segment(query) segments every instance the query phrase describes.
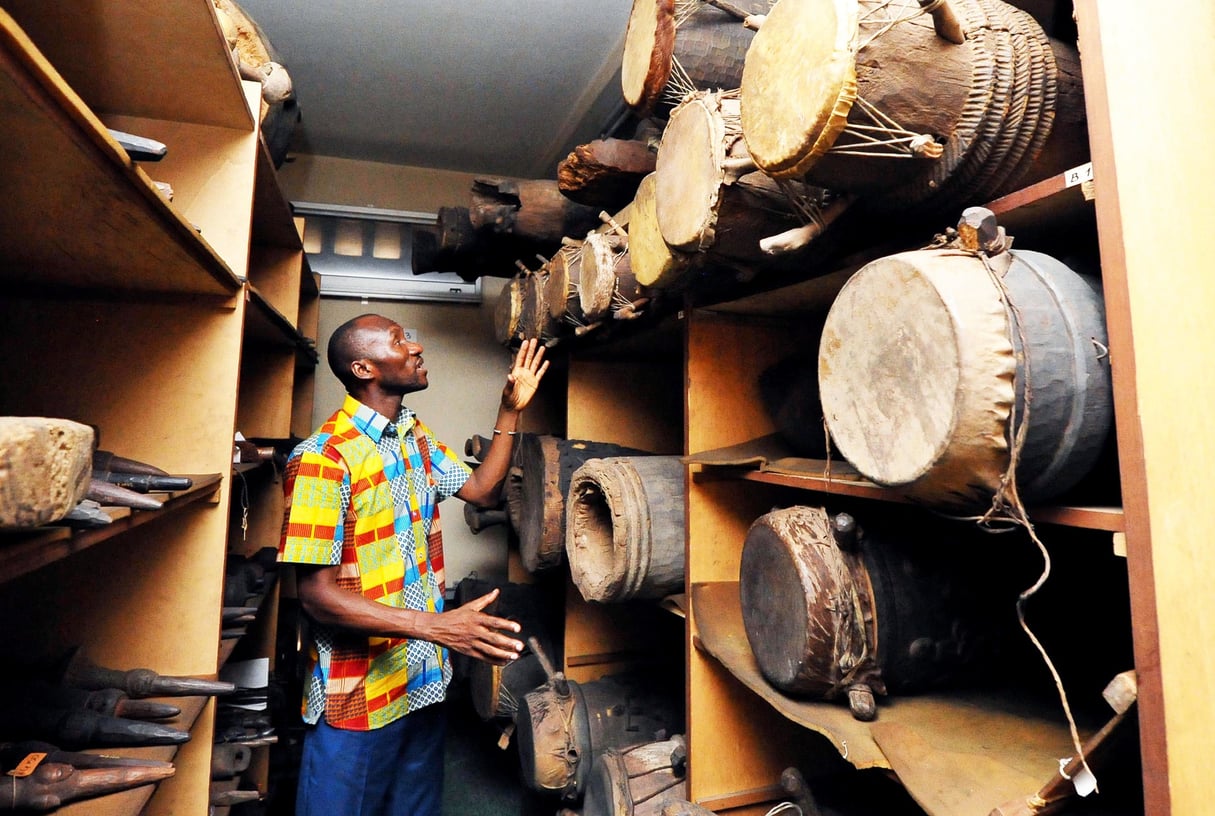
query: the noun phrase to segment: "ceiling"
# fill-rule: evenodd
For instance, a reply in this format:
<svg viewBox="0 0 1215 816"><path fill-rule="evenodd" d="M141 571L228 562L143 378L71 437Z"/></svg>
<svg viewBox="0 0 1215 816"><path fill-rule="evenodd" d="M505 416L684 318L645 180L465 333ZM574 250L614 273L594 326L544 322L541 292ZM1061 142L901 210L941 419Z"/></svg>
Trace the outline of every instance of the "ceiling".
<svg viewBox="0 0 1215 816"><path fill-rule="evenodd" d="M593 3L564 0L464 0L454 3L377 0L284 3L280 0L239 0L239 4L259 25L291 75L302 117L294 136L292 152L523 178L556 178L556 164L576 145L596 138L623 113L619 80L620 58L632 0L597 0Z"/></svg>

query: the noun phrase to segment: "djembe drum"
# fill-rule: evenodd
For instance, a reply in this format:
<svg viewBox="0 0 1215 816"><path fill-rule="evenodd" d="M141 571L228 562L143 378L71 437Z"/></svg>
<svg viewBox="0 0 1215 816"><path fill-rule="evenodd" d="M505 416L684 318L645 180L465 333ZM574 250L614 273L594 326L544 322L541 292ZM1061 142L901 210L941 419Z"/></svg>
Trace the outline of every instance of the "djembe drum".
<svg viewBox="0 0 1215 816"><path fill-rule="evenodd" d="M742 127L749 152L760 168L773 177L803 179L832 190L859 193L875 208L951 209L991 198L1020 179L1028 183L1059 172L1087 159L1087 138L1073 110L1084 107L1079 85L1060 84L1056 52L1067 53L1068 47L1050 40L1029 15L998 0L948 0L957 22L949 40L915 0L781 0L772 9L748 51L742 78ZM1058 141L1072 149L1042 150L1053 129L1056 109L1066 107L1071 131Z"/></svg>

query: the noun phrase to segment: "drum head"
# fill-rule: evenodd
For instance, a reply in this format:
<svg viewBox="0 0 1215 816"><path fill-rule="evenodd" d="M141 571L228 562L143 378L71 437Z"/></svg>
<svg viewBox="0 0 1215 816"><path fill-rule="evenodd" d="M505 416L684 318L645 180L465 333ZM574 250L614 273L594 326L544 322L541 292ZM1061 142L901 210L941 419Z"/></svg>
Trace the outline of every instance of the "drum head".
<svg viewBox="0 0 1215 816"><path fill-rule="evenodd" d="M674 109L664 130L656 164L655 209L659 228L663 238L671 247L691 253L712 246L723 179L723 164L725 157L725 128L721 114L720 96L709 94L690 97Z"/></svg>
<svg viewBox="0 0 1215 816"><path fill-rule="evenodd" d="M824 414L830 432L842 455L865 476L880 484L930 490L934 482L954 479L965 468L962 487L979 479L978 470L987 470L997 482L1008 457L1005 429L1013 396L1014 363L1006 314L995 287L981 265L968 256L942 251L916 251L887 256L865 266L848 281L828 313L820 346L819 379Z"/></svg>
<svg viewBox="0 0 1215 816"><path fill-rule="evenodd" d="M674 0L634 0L627 28L622 64L622 92L627 104L640 111L648 111L658 99L670 76L675 43L676 30Z"/></svg>
<svg viewBox="0 0 1215 816"><path fill-rule="evenodd" d="M494 335L498 343L509 346L516 338L519 324L519 319L522 307L522 282L518 277L510 279L500 292L494 311Z"/></svg>
<svg viewBox="0 0 1215 816"><path fill-rule="evenodd" d="M656 171L643 178L635 195L629 221L629 251L632 271L638 284L658 289L670 289L678 287L683 282L692 260L690 256L673 250L664 239L658 224L656 208L656 187L657 175ZM585 257L583 271L585 277Z"/></svg>
<svg viewBox="0 0 1215 816"><path fill-rule="evenodd" d="M555 254L548 264L548 274L544 284L544 299L548 308L549 316L556 321L561 321L565 316L569 299L571 284L571 258L578 259L579 255L577 250L564 248ZM578 260L573 261L576 265Z"/></svg>
<svg viewBox="0 0 1215 816"><path fill-rule="evenodd" d="M781 0L771 10L747 52L741 83L743 133L749 152L761 170L776 178L800 178L832 145L844 129L857 92L856 63L858 28L857 0Z"/></svg>
<svg viewBox="0 0 1215 816"><path fill-rule="evenodd" d="M616 257L608 237L602 233L592 233L583 243L580 254L580 269L579 302L581 309L587 320L592 322L600 320L608 315L616 285L615 263Z"/></svg>

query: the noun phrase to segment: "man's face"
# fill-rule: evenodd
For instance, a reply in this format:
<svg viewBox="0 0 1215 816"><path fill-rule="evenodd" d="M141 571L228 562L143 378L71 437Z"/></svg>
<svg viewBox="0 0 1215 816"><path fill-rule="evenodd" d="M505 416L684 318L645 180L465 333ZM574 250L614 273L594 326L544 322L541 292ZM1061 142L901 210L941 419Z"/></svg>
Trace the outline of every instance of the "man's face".
<svg viewBox="0 0 1215 816"><path fill-rule="evenodd" d="M427 371L422 357L423 347L406 339L404 331L400 325L386 318L378 317L367 320L363 327L365 340L363 350L365 359L373 368L375 381L387 392L405 394L422 390L428 387Z"/></svg>

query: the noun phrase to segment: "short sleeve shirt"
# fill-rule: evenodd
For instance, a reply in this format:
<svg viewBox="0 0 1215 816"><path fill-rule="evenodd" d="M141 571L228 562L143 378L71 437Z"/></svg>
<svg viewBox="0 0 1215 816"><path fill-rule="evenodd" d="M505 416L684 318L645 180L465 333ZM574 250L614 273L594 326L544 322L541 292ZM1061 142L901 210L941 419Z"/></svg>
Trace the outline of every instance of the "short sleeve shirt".
<svg viewBox="0 0 1215 816"><path fill-rule="evenodd" d="M405 406L393 421L348 395L342 407L327 420L316 433L296 447L288 462L285 481L286 509L279 559L285 562L339 567L338 587L386 605L428 612L443 611L445 582L438 503L459 491L472 471ZM331 726L353 730L377 729L423 706L442 700L452 672L445 648L420 640L361 636L313 623L311 665L305 684L304 720L315 724L323 713Z"/></svg>

